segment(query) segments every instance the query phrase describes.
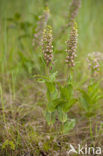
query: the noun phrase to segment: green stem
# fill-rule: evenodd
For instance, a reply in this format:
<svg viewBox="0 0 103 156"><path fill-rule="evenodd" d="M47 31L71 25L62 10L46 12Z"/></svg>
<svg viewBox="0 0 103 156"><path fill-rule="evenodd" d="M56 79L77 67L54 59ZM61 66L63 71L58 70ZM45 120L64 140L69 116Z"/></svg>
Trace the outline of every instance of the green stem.
<svg viewBox="0 0 103 156"><path fill-rule="evenodd" d="M92 126L91 119L89 119L90 127L90 135L93 140L93 133Z"/></svg>
<svg viewBox="0 0 103 156"><path fill-rule="evenodd" d="M3 97L3 93L1 83L0 85L0 91L1 101L3 114L3 122L5 123L6 122L5 118L5 114L4 110L5 110Z"/></svg>

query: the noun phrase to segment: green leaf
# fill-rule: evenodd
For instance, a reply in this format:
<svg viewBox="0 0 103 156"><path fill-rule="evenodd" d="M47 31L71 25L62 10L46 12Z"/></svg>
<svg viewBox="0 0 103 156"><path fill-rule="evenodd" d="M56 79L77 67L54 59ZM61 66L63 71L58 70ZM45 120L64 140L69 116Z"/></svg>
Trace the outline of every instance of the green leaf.
<svg viewBox="0 0 103 156"><path fill-rule="evenodd" d="M48 100L47 109L51 112L55 111L56 108L59 102L58 94L58 90L56 88L53 93L52 91L51 94L49 91L48 93L47 97L48 95Z"/></svg>
<svg viewBox="0 0 103 156"><path fill-rule="evenodd" d="M93 83L89 85L88 88L88 92L91 98L94 99L96 98L94 97L96 97L101 94L100 93L99 83Z"/></svg>
<svg viewBox="0 0 103 156"><path fill-rule="evenodd" d="M47 90L50 92L54 92L56 87L55 84L56 83L50 82L46 82Z"/></svg>
<svg viewBox="0 0 103 156"><path fill-rule="evenodd" d="M73 105L78 101L76 100L78 99L74 98L68 101L69 102L64 103L63 111L66 112L68 112Z"/></svg>
<svg viewBox="0 0 103 156"><path fill-rule="evenodd" d="M15 145L13 141L9 141L9 144L12 150L15 150Z"/></svg>
<svg viewBox="0 0 103 156"><path fill-rule="evenodd" d="M50 78L50 82L54 82L56 79L56 77L58 72L57 71L55 72L49 75L51 76L48 78Z"/></svg>
<svg viewBox="0 0 103 156"><path fill-rule="evenodd" d="M81 90L80 89L81 94L80 101L86 111L90 111L89 110L91 104L91 100L89 96L86 92L87 91Z"/></svg>
<svg viewBox="0 0 103 156"><path fill-rule="evenodd" d="M2 149L3 149L7 148L5 147L8 146L9 142L8 138L2 145Z"/></svg>
<svg viewBox="0 0 103 156"><path fill-rule="evenodd" d="M72 84L72 75L70 75L67 82L68 82L68 85Z"/></svg>
<svg viewBox="0 0 103 156"><path fill-rule="evenodd" d="M50 101L47 105L47 110L51 112L55 111L58 104L56 99L52 101Z"/></svg>
<svg viewBox="0 0 103 156"><path fill-rule="evenodd" d="M51 112L53 113L49 112L45 112L45 117L48 124L49 125L53 125L55 123L56 117L56 112Z"/></svg>
<svg viewBox="0 0 103 156"><path fill-rule="evenodd" d="M55 83L47 82L45 82L47 87L47 95L48 101L51 101L56 99L58 95L58 89L57 91Z"/></svg>
<svg viewBox="0 0 103 156"><path fill-rule="evenodd" d="M58 118L62 123L66 122L68 118L67 113L63 112L60 108L58 111Z"/></svg>
<svg viewBox="0 0 103 156"><path fill-rule="evenodd" d="M7 146L11 146L9 147L13 150L15 150L15 145L13 141L9 141L8 138L2 145L2 149L5 149L6 147Z"/></svg>
<svg viewBox="0 0 103 156"><path fill-rule="evenodd" d="M67 88L68 87L69 98L70 97L72 97L73 93L73 88L72 84L68 84Z"/></svg>
<svg viewBox="0 0 103 156"><path fill-rule="evenodd" d="M73 95L73 86L70 84L68 84L68 85L60 88L60 93L62 98L67 100L67 101L71 99Z"/></svg>
<svg viewBox="0 0 103 156"><path fill-rule="evenodd" d="M84 109L88 112L89 110L89 105L87 101L86 101L84 97L80 97L80 101Z"/></svg>
<svg viewBox="0 0 103 156"><path fill-rule="evenodd" d="M62 107L64 112L68 112L68 111L73 105L73 104L78 100L74 98L73 92L73 88L72 84L69 83L67 86L61 87L60 88L60 94L61 102L60 106Z"/></svg>
<svg viewBox="0 0 103 156"><path fill-rule="evenodd" d="M63 129L63 133L66 134L75 127L76 122L75 119L71 119L69 122L69 120L64 123Z"/></svg>
<svg viewBox="0 0 103 156"><path fill-rule="evenodd" d="M39 82L43 82L44 83L48 81L48 77L47 77L43 75L36 75L32 76L37 79L36 80Z"/></svg>

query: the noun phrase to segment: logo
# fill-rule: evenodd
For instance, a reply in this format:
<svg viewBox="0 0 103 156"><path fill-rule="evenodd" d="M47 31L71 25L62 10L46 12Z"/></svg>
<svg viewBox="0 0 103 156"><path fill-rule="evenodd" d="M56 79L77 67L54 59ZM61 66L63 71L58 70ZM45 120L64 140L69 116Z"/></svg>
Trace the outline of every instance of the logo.
<svg viewBox="0 0 103 156"><path fill-rule="evenodd" d="M72 153L71 154L73 153L83 155L91 155L89 154L97 155L101 155L102 154L102 150L101 147L88 147L87 145L83 146L82 147L79 143L76 150L75 148L71 143L70 145L70 151L69 149L68 154Z"/></svg>

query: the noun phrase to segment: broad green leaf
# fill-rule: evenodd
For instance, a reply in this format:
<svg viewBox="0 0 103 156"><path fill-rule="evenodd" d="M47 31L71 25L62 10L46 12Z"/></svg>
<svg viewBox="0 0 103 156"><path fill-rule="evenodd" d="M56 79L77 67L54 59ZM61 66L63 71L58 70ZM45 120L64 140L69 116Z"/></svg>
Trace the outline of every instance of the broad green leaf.
<svg viewBox="0 0 103 156"><path fill-rule="evenodd" d="M89 105L90 105L92 101L91 102L91 98L90 95L87 94L89 93L84 90L80 90L82 96L88 104Z"/></svg>
<svg viewBox="0 0 103 156"><path fill-rule="evenodd" d="M47 110L51 112L52 112L56 110L59 103L58 98L54 100L53 100L49 102L48 101Z"/></svg>
<svg viewBox="0 0 103 156"><path fill-rule="evenodd" d="M92 84L88 86L88 92L92 100L93 99L95 101L97 96L101 94L100 93L99 83L92 83Z"/></svg>
<svg viewBox="0 0 103 156"><path fill-rule="evenodd" d="M66 112L68 112L73 105L77 102L77 99L74 98L68 101L69 102L64 103L63 111Z"/></svg>
<svg viewBox="0 0 103 156"><path fill-rule="evenodd" d="M89 110L89 104L86 99L82 96L80 98L80 102L84 108L88 113Z"/></svg>
<svg viewBox="0 0 103 156"><path fill-rule="evenodd" d="M55 100L58 96L58 91L56 87L55 83L46 82L47 88L47 97L49 102Z"/></svg>
<svg viewBox="0 0 103 156"><path fill-rule="evenodd" d="M62 123L66 122L68 118L67 113L63 112L60 108L58 111L58 118Z"/></svg>
<svg viewBox="0 0 103 156"><path fill-rule="evenodd" d="M56 117L56 113L54 112L50 113L52 112L46 112L45 115L46 120L49 126L50 125L51 125L55 123Z"/></svg>
<svg viewBox="0 0 103 156"><path fill-rule="evenodd" d="M62 98L68 101L69 100L73 97L73 88L72 84L68 84L67 86L61 87L60 88L60 92L61 98Z"/></svg>
<svg viewBox="0 0 103 156"><path fill-rule="evenodd" d="M63 133L66 134L75 127L76 122L75 119L73 119L66 121L64 124L63 129Z"/></svg>
<svg viewBox="0 0 103 156"><path fill-rule="evenodd" d="M86 91L82 90L80 90L81 94L80 101L87 112L88 111L89 111L90 106L91 104L91 100L89 96Z"/></svg>

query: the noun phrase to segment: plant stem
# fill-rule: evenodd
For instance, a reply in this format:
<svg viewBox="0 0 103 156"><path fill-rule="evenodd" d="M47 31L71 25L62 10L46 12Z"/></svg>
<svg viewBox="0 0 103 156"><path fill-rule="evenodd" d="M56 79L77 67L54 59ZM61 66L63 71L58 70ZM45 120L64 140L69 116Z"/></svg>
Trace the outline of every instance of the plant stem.
<svg viewBox="0 0 103 156"><path fill-rule="evenodd" d="M2 107L3 115L3 122L5 123L6 122L5 118L5 114L4 110L5 110L3 97L3 93L1 83L0 85L0 94Z"/></svg>
<svg viewBox="0 0 103 156"><path fill-rule="evenodd" d="M91 119L89 119L90 127L90 135L93 140L93 133L92 126Z"/></svg>

